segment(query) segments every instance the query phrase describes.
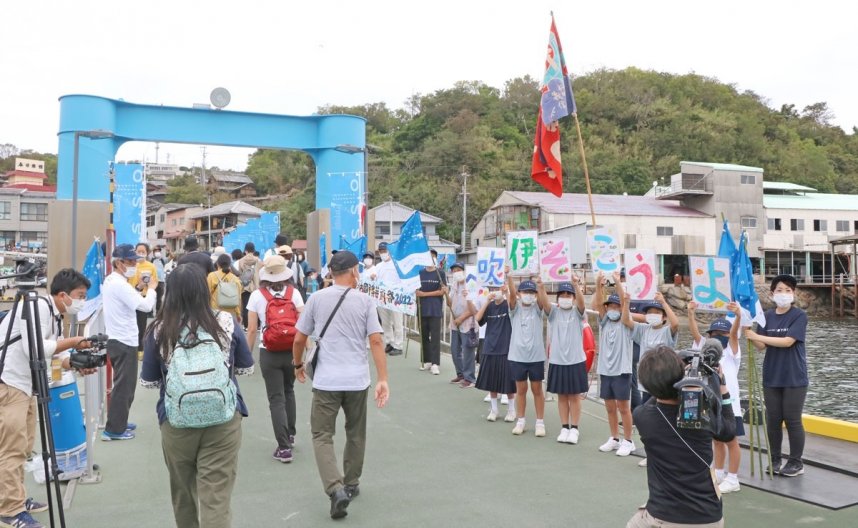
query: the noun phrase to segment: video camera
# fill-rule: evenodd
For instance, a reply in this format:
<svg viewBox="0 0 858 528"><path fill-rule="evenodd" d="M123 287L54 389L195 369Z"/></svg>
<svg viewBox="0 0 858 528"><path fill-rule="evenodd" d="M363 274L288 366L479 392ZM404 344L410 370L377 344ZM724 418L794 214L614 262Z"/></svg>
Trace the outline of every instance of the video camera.
<svg viewBox="0 0 858 528"><path fill-rule="evenodd" d="M107 360L106 345L107 347L108 336L104 334L98 334L86 339L91 344L90 348L77 350L73 351L70 355L70 364L73 369L94 369L106 365Z"/></svg>
<svg viewBox="0 0 858 528"><path fill-rule="evenodd" d="M687 350L677 351L680 357L686 365L685 377L673 386L679 391L680 407L677 419L677 427L687 429L709 429L714 432L721 413L721 400L720 393L721 379L717 370L723 353L723 348L720 342L715 339L709 338L704 343L700 350Z"/></svg>

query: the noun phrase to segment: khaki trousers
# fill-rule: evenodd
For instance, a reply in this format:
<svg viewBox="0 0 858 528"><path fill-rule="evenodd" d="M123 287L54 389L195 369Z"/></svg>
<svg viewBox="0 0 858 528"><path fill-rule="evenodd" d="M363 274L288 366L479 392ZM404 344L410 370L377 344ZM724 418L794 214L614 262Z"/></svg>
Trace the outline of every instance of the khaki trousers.
<svg viewBox="0 0 858 528"><path fill-rule="evenodd" d="M329 495L344 485L358 485L362 471L366 441L367 399L369 388L362 391L324 391L313 388L313 400L311 408L311 427L314 451L317 465L325 493ZM342 407L345 415L346 440L343 457L343 475L339 469L333 441L337 417Z"/></svg>
<svg viewBox="0 0 858 528"><path fill-rule="evenodd" d="M227 528L231 526L231 496L237 474L238 454L241 443L241 415L237 412L232 420L223 424L206 428L173 428L167 420L161 425L162 445L165 462L169 473L172 502L177 528Z"/></svg>
<svg viewBox="0 0 858 528"><path fill-rule="evenodd" d="M0 516L12 517L25 510L26 492L24 485L24 463L34 447L36 415L36 398L0 382Z"/></svg>
<svg viewBox="0 0 858 528"><path fill-rule="evenodd" d="M687 524L673 523L661 520L651 516L646 509L642 508L627 522L626 528L724 528L724 523L723 518L717 522L701 524Z"/></svg>

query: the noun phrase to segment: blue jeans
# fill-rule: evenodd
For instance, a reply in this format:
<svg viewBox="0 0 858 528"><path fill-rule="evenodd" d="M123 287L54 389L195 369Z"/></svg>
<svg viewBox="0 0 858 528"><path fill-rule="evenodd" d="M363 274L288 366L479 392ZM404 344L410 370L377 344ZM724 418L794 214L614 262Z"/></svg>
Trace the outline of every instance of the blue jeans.
<svg viewBox="0 0 858 528"><path fill-rule="evenodd" d="M462 376L464 380L473 383L476 381L475 372L475 357L476 347L467 347L467 332L461 332L454 329L451 333L451 353L453 361L457 374Z"/></svg>

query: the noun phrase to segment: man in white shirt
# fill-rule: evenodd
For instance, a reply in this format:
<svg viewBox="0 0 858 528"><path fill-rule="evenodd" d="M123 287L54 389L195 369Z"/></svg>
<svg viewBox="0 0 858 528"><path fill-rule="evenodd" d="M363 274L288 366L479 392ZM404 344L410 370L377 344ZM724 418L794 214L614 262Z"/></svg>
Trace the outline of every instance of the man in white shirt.
<svg viewBox="0 0 858 528"><path fill-rule="evenodd" d="M128 283L128 279L135 276L137 263L140 258L129 243L116 246L112 254L113 271L105 280L102 290L105 325L108 336L107 351L113 370L113 386L106 425L101 437L103 441L133 439L136 425L128 423L128 415L134 398L138 375L138 361L137 357L138 331L136 320L136 311L151 311L156 303L157 294L144 284L142 290L138 291Z"/></svg>
<svg viewBox="0 0 858 528"><path fill-rule="evenodd" d="M30 513L46 510L48 506L26 497L24 483L24 463L34 448L36 412L29 353L31 337L23 312L23 299L14 312L7 314L0 323L0 335L6 342L0 367L0 525L38 528L44 526L33 519ZM38 313L39 323L46 362L50 364L51 357L77 346L88 347L89 343L79 338L62 338L62 314L76 315L83 306L90 283L81 273L71 269L63 269L54 276L51 283L49 296L39 298L35 305ZM62 364L67 370L71 367L66 353Z"/></svg>
<svg viewBox="0 0 858 528"><path fill-rule="evenodd" d="M385 351L392 356L401 355L404 341L403 313L379 307L378 311L384 333ZM378 252L382 262L371 268L370 280L374 280L389 288L401 287L401 280L388 251L387 243L381 242L378 247Z"/></svg>

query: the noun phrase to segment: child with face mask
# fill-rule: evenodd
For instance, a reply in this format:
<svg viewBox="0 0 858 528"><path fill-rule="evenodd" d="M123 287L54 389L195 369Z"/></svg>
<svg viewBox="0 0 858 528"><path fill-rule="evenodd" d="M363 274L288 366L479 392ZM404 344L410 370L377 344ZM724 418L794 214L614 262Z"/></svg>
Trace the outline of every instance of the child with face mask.
<svg viewBox="0 0 858 528"><path fill-rule="evenodd" d="M582 282L578 277L574 277L578 290L569 281L558 284L557 305L546 304L543 308L548 316L548 328L550 348L547 390L557 395L558 407L562 429L556 440L560 443L577 444L579 439L578 425L581 413L581 395L588 393L586 361L583 345L583 326L586 316Z"/></svg>
<svg viewBox="0 0 858 528"><path fill-rule="evenodd" d="M620 274L616 271L613 276L616 287L616 292L603 301L606 280L601 272L596 277L596 294L592 300L592 309L599 312L599 351L597 363L597 372L600 377L600 397L604 400L611 437L598 450L608 453L616 451L617 456L627 456L637 448L632 439L632 426L633 422L630 404L633 349L632 330L621 322L624 294ZM618 413L622 417L623 429L623 440L619 435L619 422Z"/></svg>
<svg viewBox="0 0 858 528"><path fill-rule="evenodd" d="M712 322L707 332L708 337L718 340L722 344L723 352L720 362L721 371L732 399L731 403L736 423L736 438L728 442L714 441L714 458L713 465L721 494L740 491L738 472L741 455L738 437L745 435L739 396L738 374L741 362L741 351L739 345L739 330L741 318L741 308L736 302L727 304L727 310L735 315L732 325L726 317L719 317ZM692 350L701 350L706 338L700 334L695 316L698 303L693 301L688 304L689 329L693 339ZM729 466L725 472L725 464L729 453Z"/></svg>
<svg viewBox="0 0 858 528"><path fill-rule="evenodd" d="M509 311L512 329L509 356L510 370L516 385L515 409L517 418L515 426L511 432L515 435L521 435L526 429L526 421L525 417L528 382L535 402L536 413L535 436L543 438L546 434L544 422L544 414L545 398L542 384L545 374L545 361L546 357L543 330L543 311L550 312L551 305L540 278L535 282L528 280L523 281L517 289L510 272L511 268L506 265L505 270L508 292Z"/></svg>
<svg viewBox="0 0 858 528"><path fill-rule="evenodd" d="M489 392L490 410L486 421L495 422L498 417L498 394L505 394L508 398L509 405L504 421L512 423L516 417L514 402L516 386L511 373L508 358L512 330L509 314L509 305L506 299L506 287L489 287L488 300L477 309L473 302L469 301L469 305L476 313L475 317L478 323L485 328L485 340L482 351L481 365L476 382L477 389Z"/></svg>

